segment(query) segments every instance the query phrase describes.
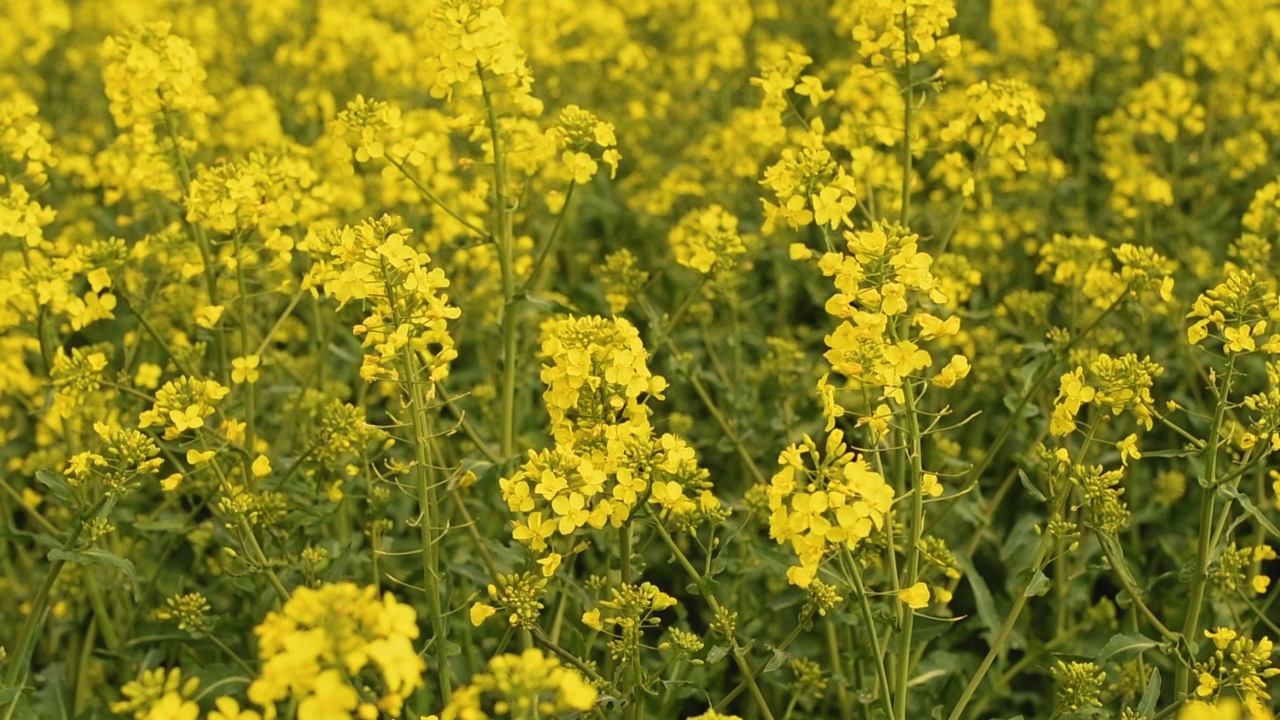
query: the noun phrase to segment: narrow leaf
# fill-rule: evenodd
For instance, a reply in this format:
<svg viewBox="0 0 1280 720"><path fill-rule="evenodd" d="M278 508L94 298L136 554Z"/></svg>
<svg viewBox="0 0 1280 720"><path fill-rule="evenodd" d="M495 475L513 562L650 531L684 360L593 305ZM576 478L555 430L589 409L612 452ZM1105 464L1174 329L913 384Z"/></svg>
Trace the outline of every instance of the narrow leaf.
<svg viewBox="0 0 1280 720"><path fill-rule="evenodd" d="M1050 586L1050 581L1046 574L1040 570L1036 570L1023 593L1027 597L1036 597L1044 595L1048 590Z"/></svg>
<svg viewBox="0 0 1280 720"><path fill-rule="evenodd" d="M81 565L96 565L118 569L128 578L135 600L140 600L140 588L133 563L127 559L98 548L90 548L82 551L69 551L61 549L54 549L48 553L47 558L52 562L62 561L75 563Z"/></svg>
<svg viewBox="0 0 1280 720"><path fill-rule="evenodd" d="M1161 673L1159 667L1153 667L1145 690L1138 706L1139 713L1146 717L1150 717L1154 716L1159 699L1161 687Z"/></svg>
<svg viewBox="0 0 1280 720"><path fill-rule="evenodd" d="M1111 660L1122 661L1131 659L1145 651L1160 646L1159 642L1140 634L1132 633L1121 633L1113 636L1100 651L1097 657L1098 662L1102 663Z"/></svg>

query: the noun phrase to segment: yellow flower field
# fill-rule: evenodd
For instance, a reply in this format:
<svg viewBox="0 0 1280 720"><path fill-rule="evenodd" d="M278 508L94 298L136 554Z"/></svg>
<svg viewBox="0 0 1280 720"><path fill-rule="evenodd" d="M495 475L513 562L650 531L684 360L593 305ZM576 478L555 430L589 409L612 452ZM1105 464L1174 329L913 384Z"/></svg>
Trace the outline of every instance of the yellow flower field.
<svg viewBox="0 0 1280 720"><path fill-rule="evenodd" d="M1272 0L988 0L5 0L0 18L0 720L485 720L856 720L1272 720L1280 623L1280 248L1280 6Z"/></svg>

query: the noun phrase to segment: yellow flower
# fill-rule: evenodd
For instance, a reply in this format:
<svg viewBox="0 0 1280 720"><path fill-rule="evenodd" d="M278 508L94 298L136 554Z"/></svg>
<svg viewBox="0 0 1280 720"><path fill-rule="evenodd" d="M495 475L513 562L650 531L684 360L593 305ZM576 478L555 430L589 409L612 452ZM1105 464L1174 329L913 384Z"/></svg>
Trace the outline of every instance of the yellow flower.
<svg viewBox="0 0 1280 720"><path fill-rule="evenodd" d="M261 720L261 716L258 712L251 710L241 710L238 701L229 697L220 697L215 700L215 710L209 713L207 720Z"/></svg>
<svg viewBox="0 0 1280 720"><path fill-rule="evenodd" d="M1225 650L1230 643L1237 638L1238 634L1235 630L1227 627L1219 627L1216 631L1211 631L1205 628L1204 633L1206 638L1212 639L1216 647L1220 650Z"/></svg>
<svg viewBox="0 0 1280 720"><path fill-rule="evenodd" d="M192 465L199 465L209 461L216 455L215 451L201 451L193 448L188 450L186 454L187 462Z"/></svg>
<svg viewBox="0 0 1280 720"><path fill-rule="evenodd" d="M905 603L911 608L915 610L923 609L929 604L930 598L930 591L927 585L923 582L917 582L916 584L897 593L898 599Z"/></svg>
<svg viewBox="0 0 1280 720"><path fill-rule="evenodd" d="M195 311L196 324L200 327L208 329L212 329L217 323L222 315L225 307L217 304L216 306L206 306L199 308Z"/></svg>
<svg viewBox="0 0 1280 720"><path fill-rule="evenodd" d="M1127 466L1129 459L1139 459L1142 457L1140 452L1137 447L1137 434L1131 434L1116 444L1123 464Z"/></svg>
<svg viewBox="0 0 1280 720"><path fill-rule="evenodd" d="M1215 693L1219 684L1216 678L1211 674L1207 672L1200 672L1198 679L1198 683L1195 693L1201 697L1209 697Z"/></svg>
<svg viewBox="0 0 1280 720"><path fill-rule="evenodd" d="M553 552L546 556L537 560L537 563L542 566L542 573L544 577L551 577L555 573L562 561L562 556L558 553Z"/></svg>
<svg viewBox="0 0 1280 720"><path fill-rule="evenodd" d="M594 609L584 612L581 619L584 625L594 630L599 631L603 631L603 624L601 618L601 612L599 608Z"/></svg>
<svg viewBox="0 0 1280 720"><path fill-rule="evenodd" d="M938 479L935 473L924 473L922 481L921 489L924 495L931 497L939 497L943 492L943 488Z"/></svg>
<svg viewBox="0 0 1280 720"><path fill-rule="evenodd" d="M134 380L134 384L140 388L150 389L154 389L159 386L159 380L161 376L162 370L160 366L153 363L144 362L139 364Z"/></svg>
<svg viewBox="0 0 1280 720"><path fill-rule="evenodd" d="M272 470L269 459L264 455L260 455L252 462L252 473L255 478L259 478L264 477L269 474Z"/></svg>
<svg viewBox="0 0 1280 720"><path fill-rule="evenodd" d="M497 612L496 608L485 603L477 602L471 606L469 614L472 625L478 627Z"/></svg>
<svg viewBox="0 0 1280 720"><path fill-rule="evenodd" d="M246 356L232 359L232 366L231 378L234 384L251 383L256 383L260 376L258 369L260 365L260 356L254 354Z"/></svg>
<svg viewBox="0 0 1280 720"><path fill-rule="evenodd" d="M1242 326L1228 327L1223 328L1223 336L1226 341L1225 349L1227 353L1238 352L1252 352L1257 348L1249 326L1240 325Z"/></svg>

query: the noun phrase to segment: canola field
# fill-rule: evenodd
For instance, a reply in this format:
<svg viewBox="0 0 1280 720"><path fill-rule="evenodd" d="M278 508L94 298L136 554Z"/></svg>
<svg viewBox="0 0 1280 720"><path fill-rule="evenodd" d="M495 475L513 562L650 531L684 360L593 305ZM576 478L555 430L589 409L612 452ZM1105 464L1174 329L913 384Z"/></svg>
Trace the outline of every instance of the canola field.
<svg viewBox="0 0 1280 720"><path fill-rule="evenodd" d="M1273 640L1280 636L1280 248L1280 6L1273 0L107 0L6 0L0 4L0 720L982 720L1272 720L1277 708Z"/></svg>

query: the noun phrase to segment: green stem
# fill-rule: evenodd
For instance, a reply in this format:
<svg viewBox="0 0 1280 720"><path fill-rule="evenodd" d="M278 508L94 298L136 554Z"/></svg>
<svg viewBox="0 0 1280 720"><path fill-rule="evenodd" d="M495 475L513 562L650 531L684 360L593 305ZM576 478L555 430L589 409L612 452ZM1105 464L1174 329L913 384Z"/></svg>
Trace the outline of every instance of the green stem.
<svg viewBox="0 0 1280 720"><path fill-rule="evenodd" d="M217 257L203 228L198 222L187 221L184 212L183 221L188 226L201 254L204 272L205 282L210 304L216 306L221 304L217 284L215 264ZM180 144L172 116L166 105L162 101L161 110L164 124L172 145L184 195L188 192L193 176ZM225 385L228 381L228 362L227 351L220 332L215 327L212 331L219 364L219 379Z"/></svg>
<svg viewBox="0 0 1280 720"><path fill-rule="evenodd" d="M433 632L436 652L442 705L448 705L452 698L450 663L447 648L447 628L441 602L442 589L439 568L438 527L434 464L431 456L432 430L425 398L421 390L420 372L416 357L411 349L405 348L401 353L404 388L409 397L408 403L415 439L415 470L418 502L421 515L418 521L422 545L421 553L430 624Z"/></svg>
<svg viewBox="0 0 1280 720"><path fill-rule="evenodd" d="M114 650L120 645L120 638L115 625L112 621L107 608L102 588L96 578L92 576L91 568L86 568L85 584L87 589L93 614L97 621L107 650Z"/></svg>
<svg viewBox="0 0 1280 720"><path fill-rule="evenodd" d="M565 218L568 213L570 203L577 185L576 181L571 180L566 191L564 204L547 239L542 244L535 258L531 272L522 285L518 294L524 294L534 289L547 259L551 255L557 240Z"/></svg>
<svg viewBox="0 0 1280 720"><path fill-rule="evenodd" d="M1031 565L1032 574L1023 590L1019 592L992 642L990 649L977 670L964 689L959 699L949 715L947 720L960 720L966 708L995 660L1006 644L1020 615L1028 600L1027 588L1037 572L1041 572L1052 549L1056 543L1047 526L1042 530L1036 554ZM1049 517L1050 522L1061 515L1071 491L1070 482L1064 479L1062 489L1055 497L1054 508Z"/></svg>
<svg viewBox="0 0 1280 720"><path fill-rule="evenodd" d="M249 323L250 319L250 305L245 281L241 256L241 233L235 233L233 238L236 268L235 272L238 291L238 302L240 313L239 333L240 337L240 352L243 357L249 354L251 344ZM256 453L256 384L246 377L245 402L245 446L250 454ZM247 477L253 477L250 472Z"/></svg>
<svg viewBox="0 0 1280 720"><path fill-rule="evenodd" d="M674 557L697 586L714 615L728 614L716 599L712 590L704 577L689 561L663 525L661 519L654 515L654 526ZM731 655L745 678L758 710L766 720L775 720L754 676L752 669L743 654L736 638L729 634L727 638L730 645Z"/></svg>
<svg viewBox="0 0 1280 720"><path fill-rule="evenodd" d="M838 671L839 675L837 687L837 702L842 720L852 720L852 703L848 695L847 687L849 683L849 679L845 674L843 663L843 655L840 650L837 628L834 618L828 618L826 624L826 636L829 661L834 671ZM892 713L888 717L893 718Z"/></svg>
<svg viewBox="0 0 1280 720"><path fill-rule="evenodd" d="M1207 571L1213 550L1212 538L1216 492L1216 477L1221 441L1220 434L1228 403L1232 384L1236 356L1232 355L1227 367L1222 388L1219 394L1212 422L1210 427L1200 505L1195 573L1193 577L1190 598L1182 632L1183 638L1194 647L1200 633L1200 619L1207 581ZM1185 664L1179 664L1175 674L1175 697L1180 699L1187 696L1190 686L1190 668Z"/></svg>
<svg viewBox="0 0 1280 720"><path fill-rule="evenodd" d="M14 653L4 677L3 688L16 690L14 697L6 706L7 714L12 715L22 694L18 683L24 671L28 669L30 657L33 650L35 633L44 620L51 591L66 562L60 559L54 561L32 600L30 612L23 624L14 647ZM109 497L105 495L94 503L81 521L71 531L67 539L63 544L62 549L69 552L73 550L87 523L93 520L106 504Z"/></svg>
<svg viewBox="0 0 1280 720"><path fill-rule="evenodd" d="M628 522L618 529L621 555L620 564L620 579L623 585L629 585L633 583L633 575L632 554L633 552L632 523Z"/></svg>
<svg viewBox="0 0 1280 720"><path fill-rule="evenodd" d="M718 701L713 709L717 712L724 712L731 702L748 689L747 681L743 680L728 693ZM775 651L784 652L799 636L805 628L804 623L810 618L806 617L793 629L783 641L776 646ZM752 678L760 675L770 661L765 661L750 674ZM833 658L833 667L838 668L840 655L837 648ZM829 621L828 628L834 628ZM843 684L839 687L843 692Z"/></svg>
<svg viewBox="0 0 1280 720"><path fill-rule="evenodd" d="M762 484L766 483L766 478L752 457L745 444L737 432L729 423L723 412L717 406L707 390L696 375L691 373L689 376L692 387L721 429L730 440L735 450L743 464L757 483Z"/></svg>
<svg viewBox="0 0 1280 720"><path fill-rule="evenodd" d="M915 389L908 378L903 384L907 440L909 444L908 452L910 479L911 507L905 576L899 587L910 588L919 580L919 547L923 530L923 505L921 439L916 407ZM908 609L903 616L901 634L898 644L896 679L894 707L898 710L897 720L905 720L906 713L908 681L911 667L912 648L911 644L915 613Z"/></svg>
<svg viewBox="0 0 1280 720"><path fill-rule="evenodd" d="M486 240L490 237L483 229L473 224L451 208L432 191L419 181L417 177L410 173L401 161L387 155L386 158L390 164L400 171L403 176L410 181L420 193L466 228Z"/></svg>
<svg viewBox="0 0 1280 720"><path fill-rule="evenodd" d="M901 691L896 699L891 699L892 690L885 664L872 610L867 592L862 580L860 571L847 548L841 548L841 563L857 593L860 607L874 651L874 663L879 689L878 695L888 718L901 717L894 712L896 705L905 706L905 693ZM910 658L910 646L904 642L909 639L909 629L905 629L903 639L904 643L901 647L900 657ZM906 684L906 670L900 667L899 687L905 690ZM906 617L910 618L914 613L908 613Z"/></svg>
<svg viewBox="0 0 1280 720"><path fill-rule="evenodd" d="M515 307L514 242L509 211L505 194L506 172L496 108L488 89L483 66L477 63L477 72L487 113L492 145L493 159L496 229L504 304L501 324L503 340L503 370L501 403L502 417L500 449L504 460L509 462L513 458L517 423L515 407L517 332Z"/></svg>
<svg viewBox="0 0 1280 720"><path fill-rule="evenodd" d="M270 584L282 602L287 602L290 598L290 594L269 564L269 561L252 528L244 517L240 515L237 519L240 530L245 539L246 550L251 550L254 557L254 561L266 575Z"/></svg>

